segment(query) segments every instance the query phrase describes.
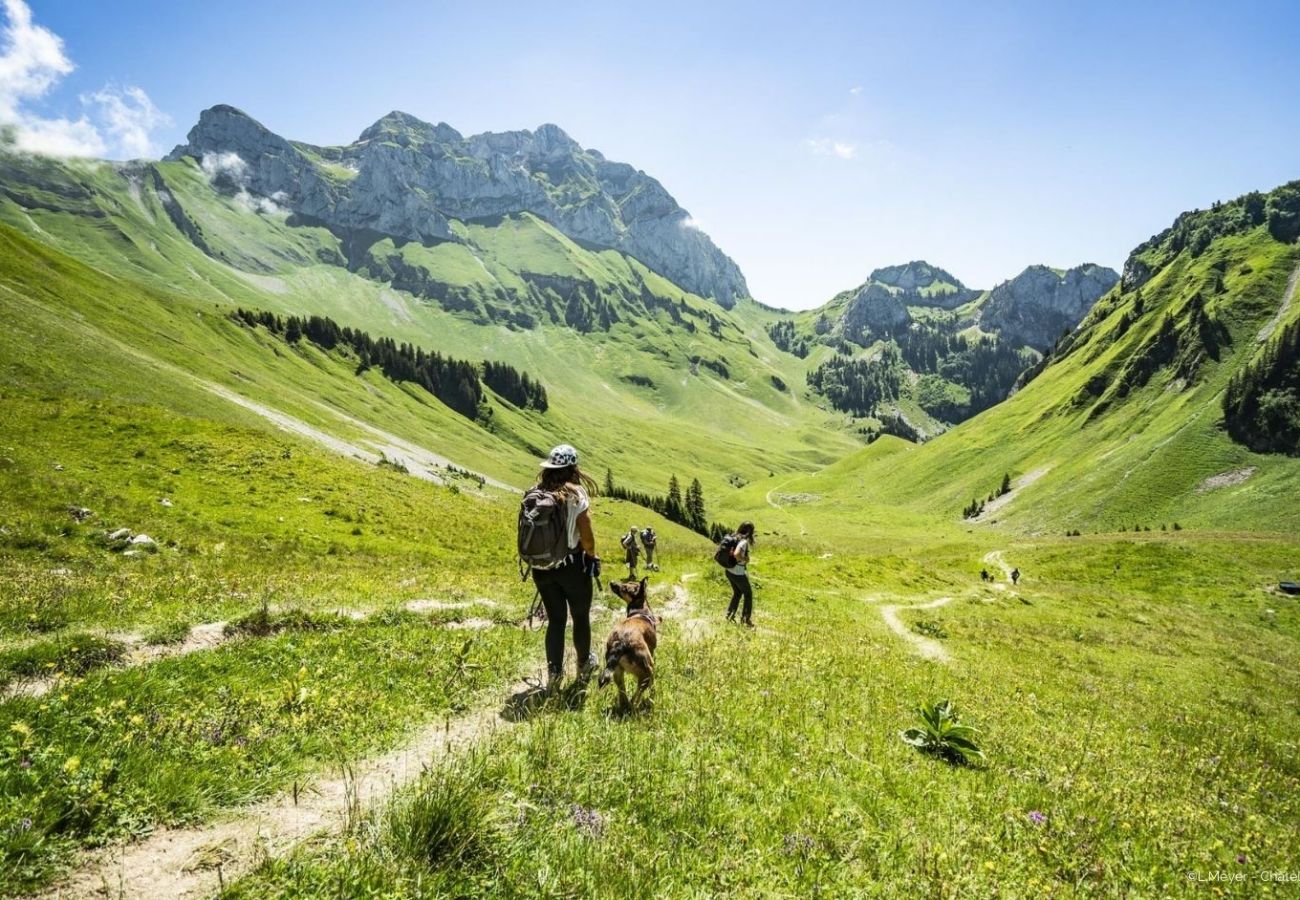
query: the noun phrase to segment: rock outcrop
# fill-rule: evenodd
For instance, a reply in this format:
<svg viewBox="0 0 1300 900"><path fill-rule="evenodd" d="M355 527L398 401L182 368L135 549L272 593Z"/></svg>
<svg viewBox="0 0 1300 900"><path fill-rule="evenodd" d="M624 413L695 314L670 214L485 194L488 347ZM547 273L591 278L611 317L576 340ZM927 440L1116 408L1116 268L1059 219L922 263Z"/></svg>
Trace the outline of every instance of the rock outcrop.
<svg viewBox="0 0 1300 900"><path fill-rule="evenodd" d="M1014 278L993 288L982 306L980 323L982 330L998 332L1001 342L1028 345L1042 351L1048 350L1063 333L1074 329L1099 298L1119 282L1119 275L1108 267L1086 264L1061 272L1039 265L1031 266Z"/></svg>
<svg viewBox="0 0 1300 900"><path fill-rule="evenodd" d="M238 109L222 105L204 111L186 139L168 158L194 157L220 190L241 192L344 233L381 235L404 241L456 240L451 220L479 220L527 212L544 219L575 240L627 253L685 289L729 307L750 294L740 269L703 233L658 181L629 165L606 160L599 152L583 148L556 125L541 125L537 130L479 134L466 138L449 125L427 123L405 113L392 112L365 130L356 142L343 147L318 147L284 140Z"/></svg>
<svg viewBox="0 0 1300 900"><path fill-rule="evenodd" d="M859 343L867 343L867 334L877 338L892 334L906 327L911 322L911 318L898 293L875 281L870 281L859 289L849 301L840 320L844 335L847 339Z"/></svg>
<svg viewBox="0 0 1300 900"><path fill-rule="evenodd" d="M901 299L904 305L937 307L951 310L978 297L981 292L967 287L953 275L922 260L918 260L904 264L885 267L874 270L868 280L899 289L902 294Z"/></svg>

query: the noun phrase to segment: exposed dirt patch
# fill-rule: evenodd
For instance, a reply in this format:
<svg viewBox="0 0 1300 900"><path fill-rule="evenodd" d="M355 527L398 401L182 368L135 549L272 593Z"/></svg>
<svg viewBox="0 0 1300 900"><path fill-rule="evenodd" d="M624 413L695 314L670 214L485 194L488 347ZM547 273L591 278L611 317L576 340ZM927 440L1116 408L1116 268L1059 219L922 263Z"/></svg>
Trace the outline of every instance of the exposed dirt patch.
<svg viewBox="0 0 1300 900"><path fill-rule="evenodd" d="M1254 465L1218 474L1205 478L1197 488L1197 492L1201 493L1220 488L1238 485L1248 480L1258 470Z"/></svg>
<svg viewBox="0 0 1300 900"><path fill-rule="evenodd" d="M1278 310L1274 317L1263 327L1257 336L1257 341L1261 343L1266 342L1272 335L1285 316L1294 298L1300 279L1300 264L1297 264L1291 273L1281 302Z"/></svg>
<svg viewBox="0 0 1300 900"><path fill-rule="evenodd" d="M1021 490L1034 483L1050 471L1051 466L1043 466L1022 476L1015 481L1010 492L987 502L982 512L968 521L975 523L984 523L990 521L995 514L1013 500Z"/></svg>

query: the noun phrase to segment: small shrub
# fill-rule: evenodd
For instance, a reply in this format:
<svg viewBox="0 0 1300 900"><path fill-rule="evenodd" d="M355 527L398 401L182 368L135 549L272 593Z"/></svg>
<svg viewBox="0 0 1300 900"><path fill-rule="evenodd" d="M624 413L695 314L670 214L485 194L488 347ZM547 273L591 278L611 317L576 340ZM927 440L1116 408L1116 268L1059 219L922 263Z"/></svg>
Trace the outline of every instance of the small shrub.
<svg viewBox="0 0 1300 900"><path fill-rule="evenodd" d="M912 627L916 633L938 639L946 639L948 634L941 624L935 621L927 620L923 620L915 623Z"/></svg>
<svg viewBox="0 0 1300 900"><path fill-rule="evenodd" d="M173 645L183 642L188 636L192 625L186 620L177 620L172 622L162 624L157 626L145 633L144 638L145 643L152 646Z"/></svg>
<svg viewBox="0 0 1300 900"><path fill-rule="evenodd" d="M500 822L490 794L481 787L488 782L481 763L460 763L439 769L426 775L414 793L396 805L389 823L390 837L397 848L405 855L432 867L470 867L490 860L500 836Z"/></svg>
<svg viewBox="0 0 1300 900"><path fill-rule="evenodd" d="M900 736L904 742L922 751L939 757L953 764L970 764L984 759L984 753L975 742L978 731L970 726L960 724L951 700L944 699L933 703L920 703L916 709L922 720L922 726L907 729L901 732Z"/></svg>

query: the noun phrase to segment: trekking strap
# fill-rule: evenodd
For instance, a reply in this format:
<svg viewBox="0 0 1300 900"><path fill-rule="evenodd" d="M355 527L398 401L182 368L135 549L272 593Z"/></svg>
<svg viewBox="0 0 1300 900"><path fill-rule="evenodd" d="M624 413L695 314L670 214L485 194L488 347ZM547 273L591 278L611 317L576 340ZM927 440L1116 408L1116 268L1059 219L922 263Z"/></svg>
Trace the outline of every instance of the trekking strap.
<svg viewBox="0 0 1300 900"><path fill-rule="evenodd" d="M545 607L542 601L540 590L537 591L528 612L528 626L531 631L533 625L534 619L539 619L544 621L546 617Z"/></svg>

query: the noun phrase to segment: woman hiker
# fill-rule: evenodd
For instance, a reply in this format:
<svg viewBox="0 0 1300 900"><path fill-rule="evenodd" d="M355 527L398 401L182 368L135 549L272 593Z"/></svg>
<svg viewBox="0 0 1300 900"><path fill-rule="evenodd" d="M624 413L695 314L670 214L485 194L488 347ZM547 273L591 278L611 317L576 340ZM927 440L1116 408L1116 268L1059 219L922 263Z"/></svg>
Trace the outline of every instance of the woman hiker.
<svg viewBox="0 0 1300 900"><path fill-rule="evenodd" d="M554 495L564 508L568 533L569 556L547 568L532 568L532 575L547 615L545 642L548 671L548 691L557 688L563 677L564 650L566 622L571 613L573 623L573 642L578 662L578 679L588 679L598 666L597 657L591 651L590 609L593 595L593 578L599 574L599 562L589 509L589 496L596 493L596 483L579 469L577 451L570 445L561 445L554 448L541 466L537 487Z"/></svg>
<svg viewBox="0 0 1300 900"><path fill-rule="evenodd" d="M755 529L752 522L742 522L736 533L738 540L731 553L734 565L724 571L733 591L726 617L728 621L734 621L738 605L743 597L744 603L740 621L748 627L754 628L752 620L753 592L747 572L751 549L755 542Z"/></svg>

